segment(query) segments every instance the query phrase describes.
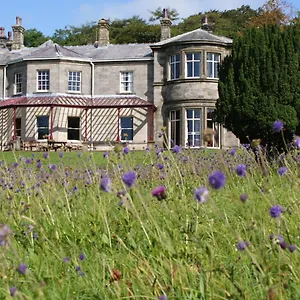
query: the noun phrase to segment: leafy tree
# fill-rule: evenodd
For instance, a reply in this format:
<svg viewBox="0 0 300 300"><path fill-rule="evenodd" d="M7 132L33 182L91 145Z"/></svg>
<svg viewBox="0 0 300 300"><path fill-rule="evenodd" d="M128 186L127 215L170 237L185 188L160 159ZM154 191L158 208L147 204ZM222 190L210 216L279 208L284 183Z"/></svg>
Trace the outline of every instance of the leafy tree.
<svg viewBox="0 0 300 300"><path fill-rule="evenodd" d="M248 26L253 27L261 27L265 25L271 25L278 24L276 25L284 24L288 24L293 18L293 9L292 5L284 0L268 0L263 6L258 9L258 15L252 18L248 25Z"/></svg>
<svg viewBox="0 0 300 300"><path fill-rule="evenodd" d="M153 22L157 20L160 20L163 16L163 9L160 7L159 7L154 11L150 11L151 15L153 15L149 18L149 22ZM175 21L179 19L179 14L176 9L175 9L168 7L167 6L168 17L171 21Z"/></svg>
<svg viewBox="0 0 300 300"><path fill-rule="evenodd" d="M38 29L29 29L25 31L24 36L24 43L25 47L37 47L39 46L49 39L49 37L44 36L42 32L37 30Z"/></svg>
<svg viewBox="0 0 300 300"><path fill-rule="evenodd" d="M97 39L97 26L96 22L91 22L85 24L78 27L68 25L63 29L57 29L52 37L52 40L57 43L61 45L83 45L90 44L94 43Z"/></svg>
<svg viewBox="0 0 300 300"><path fill-rule="evenodd" d="M278 147L283 147L281 135L273 133L272 126L275 120L282 120L284 124L284 134L287 141L291 141L293 135L299 125L300 115L300 67L299 63L300 53L300 29L293 26L280 27L276 25L259 28L251 28L245 31L243 35L234 40L231 55L225 58L220 67L219 77L219 98L217 102L216 117L217 121L233 132L243 143L255 139L261 139L263 144L274 145Z"/></svg>

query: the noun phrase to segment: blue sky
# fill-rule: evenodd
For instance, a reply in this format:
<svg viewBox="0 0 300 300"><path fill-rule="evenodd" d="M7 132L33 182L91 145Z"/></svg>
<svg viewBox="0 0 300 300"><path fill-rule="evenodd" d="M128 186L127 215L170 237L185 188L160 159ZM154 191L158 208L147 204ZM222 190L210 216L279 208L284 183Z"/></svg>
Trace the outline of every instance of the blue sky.
<svg viewBox="0 0 300 300"><path fill-rule="evenodd" d="M121 19L137 15L147 20L150 15L149 10L154 10L158 7L169 7L177 9L182 19L194 14L212 9L222 10L229 9L233 9L247 4L255 9L265 3L267 0L171 0L111 0L107 1L101 0L52 0L48 1L24 0L14 0L11 4L10 1L1 1L1 11L6 13L1 13L0 22L0 26L5 28L5 33L10 30L12 25L15 24L15 17L20 16L23 20L23 25L26 29L35 28L47 35L51 36L55 31L55 29L61 29L68 25L78 26L87 22L94 21L104 18L113 20L117 18ZM287 2L292 4L296 10L300 10L300 0L291 0Z"/></svg>

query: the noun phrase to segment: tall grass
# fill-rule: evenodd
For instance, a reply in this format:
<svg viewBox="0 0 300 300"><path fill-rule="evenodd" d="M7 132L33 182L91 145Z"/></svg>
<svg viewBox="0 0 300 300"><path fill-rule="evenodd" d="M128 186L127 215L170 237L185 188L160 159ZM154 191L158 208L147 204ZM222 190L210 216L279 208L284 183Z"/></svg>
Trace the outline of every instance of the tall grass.
<svg viewBox="0 0 300 300"><path fill-rule="evenodd" d="M7 299L10 294L20 299L155 299L165 294L168 299L280 299L300 299L299 230L299 163L294 154L290 154L275 162L264 161L267 172L256 161L252 153L244 149L235 153L231 150L217 152L183 149L178 153L156 149L143 152L110 152L107 158L103 158L103 154L65 154L61 157L56 153L34 156L22 153L21 159L16 155L18 165L3 158L0 170L1 213L0 246L0 299ZM215 190L209 185L208 177L216 170L220 170L226 177L225 187ZM205 187L210 191L207 200L204 204L195 199L195 190L199 187ZM128 171L135 171L137 178L130 189L121 178ZM101 181L104 176L111 178L112 188L108 193L101 189ZM157 186L164 186L166 190L164 199L153 196L151 192ZM276 218L271 217L270 209L276 205L282 206L283 212ZM246 176L239 177L235 170L240 163L246 166ZM25 272L17 271L21 262L27 266ZM278 173L278 168L285 166L284 172Z"/></svg>

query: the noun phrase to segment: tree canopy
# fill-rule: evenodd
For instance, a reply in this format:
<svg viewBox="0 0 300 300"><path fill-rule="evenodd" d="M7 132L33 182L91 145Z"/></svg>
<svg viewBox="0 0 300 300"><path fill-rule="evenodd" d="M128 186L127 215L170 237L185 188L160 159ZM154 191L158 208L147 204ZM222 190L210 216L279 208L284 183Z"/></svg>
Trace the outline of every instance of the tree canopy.
<svg viewBox="0 0 300 300"><path fill-rule="evenodd" d="M172 37L173 36L197 29L202 25L204 17L207 16L209 22L212 26L215 34L226 36L232 38L240 34L248 27L258 27L269 24L299 23L299 16L295 13L291 13L292 7L283 0L268 0L263 6L255 10L248 5L244 5L238 8L224 11L212 10L203 12L199 12L184 19L180 18L176 9L168 7L168 16L172 21L176 20L179 22L174 22L171 28ZM151 16L148 22L138 16L134 15L130 18L110 20L110 43L120 44L129 43L154 43L160 41L160 26L152 22L162 17L162 8L158 7L155 11L150 11ZM25 31L24 42L25 46L33 47L42 44L45 40L50 39L62 45L80 45L93 44L97 39L97 21L93 21L79 26L66 25L63 29L57 29L53 35L49 37L44 36L41 32L36 29L30 29Z"/></svg>
<svg viewBox="0 0 300 300"><path fill-rule="evenodd" d="M284 134L287 141L291 141L293 135L299 125L300 115L300 67L299 63L300 57L300 28L296 26L287 26L271 25L260 28L251 28L247 30L239 37L234 40L231 55L225 58L220 67L219 77L219 99L217 103L216 116L217 120L244 142L255 139L261 139L264 144L280 146L282 139L281 135L272 131L272 124L277 120L281 120L284 124Z"/></svg>

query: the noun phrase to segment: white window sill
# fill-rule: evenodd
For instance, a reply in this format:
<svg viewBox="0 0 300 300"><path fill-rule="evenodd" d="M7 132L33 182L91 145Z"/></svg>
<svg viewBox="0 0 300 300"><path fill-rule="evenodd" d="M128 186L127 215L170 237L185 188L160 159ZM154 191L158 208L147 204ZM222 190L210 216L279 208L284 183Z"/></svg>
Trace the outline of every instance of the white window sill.
<svg viewBox="0 0 300 300"><path fill-rule="evenodd" d="M73 94L81 94L81 91L68 91L68 93Z"/></svg>

